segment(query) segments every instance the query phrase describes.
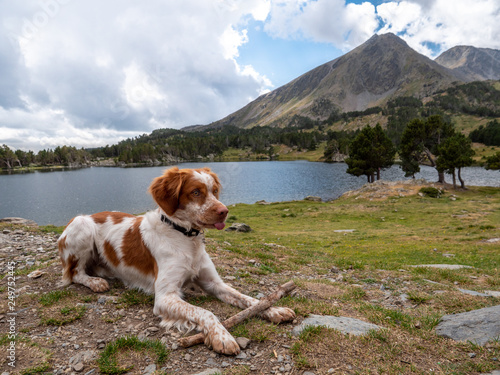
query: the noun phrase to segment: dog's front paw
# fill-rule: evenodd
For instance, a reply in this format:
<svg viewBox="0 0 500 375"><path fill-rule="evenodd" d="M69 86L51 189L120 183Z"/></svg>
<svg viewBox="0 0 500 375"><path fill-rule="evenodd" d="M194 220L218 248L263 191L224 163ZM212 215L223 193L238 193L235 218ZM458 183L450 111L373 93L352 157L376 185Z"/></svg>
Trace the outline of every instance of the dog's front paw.
<svg viewBox="0 0 500 375"><path fill-rule="evenodd" d="M236 355L240 353L240 348L237 342L232 336L225 328L221 326L222 327L216 327L212 329L208 330L208 334L205 334L205 344L210 347L215 351L222 354L229 355Z"/></svg>
<svg viewBox="0 0 500 375"><path fill-rule="evenodd" d="M270 307L261 314L263 318L277 324L284 322L293 320L296 316L293 310L289 308L285 307Z"/></svg>
<svg viewBox="0 0 500 375"><path fill-rule="evenodd" d="M97 292L105 292L109 290L110 289L109 284L105 279L97 277L89 277L88 282L87 280L88 285L87 285L92 291Z"/></svg>

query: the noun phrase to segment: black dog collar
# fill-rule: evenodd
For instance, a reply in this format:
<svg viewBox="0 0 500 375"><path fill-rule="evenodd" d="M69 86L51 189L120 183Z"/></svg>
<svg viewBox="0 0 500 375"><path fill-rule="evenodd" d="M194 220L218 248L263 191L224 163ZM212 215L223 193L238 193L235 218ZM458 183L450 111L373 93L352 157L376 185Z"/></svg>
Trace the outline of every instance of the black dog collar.
<svg viewBox="0 0 500 375"><path fill-rule="evenodd" d="M161 217L161 221L170 225L176 230L188 237L193 237L198 235L202 232L199 230L193 228L189 230L177 224L172 221L166 216L162 214Z"/></svg>

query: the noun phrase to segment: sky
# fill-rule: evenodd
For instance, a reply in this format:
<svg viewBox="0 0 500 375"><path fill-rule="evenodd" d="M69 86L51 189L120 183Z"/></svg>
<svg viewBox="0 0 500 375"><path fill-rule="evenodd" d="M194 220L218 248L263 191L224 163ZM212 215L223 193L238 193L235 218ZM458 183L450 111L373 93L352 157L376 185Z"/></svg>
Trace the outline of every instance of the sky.
<svg viewBox="0 0 500 375"><path fill-rule="evenodd" d="M315 67L341 56L377 34L392 32L404 39L412 48L431 58L458 44L500 49L500 0L413 0L393 1L295 0L99 0L0 0L0 143L16 149L37 151L64 145L88 148L109 145L161 128L181 128L191 125L208 124L231 114L259 96L285 84Z"/></svg>

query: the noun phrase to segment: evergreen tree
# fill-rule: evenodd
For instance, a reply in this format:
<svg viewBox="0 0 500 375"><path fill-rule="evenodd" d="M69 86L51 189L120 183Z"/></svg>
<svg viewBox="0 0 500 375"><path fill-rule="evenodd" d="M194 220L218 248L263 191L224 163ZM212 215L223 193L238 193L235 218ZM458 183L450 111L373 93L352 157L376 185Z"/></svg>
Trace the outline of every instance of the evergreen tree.
<svg viewBox="0 0 500 375"><path fill-rule="evenodd" d="M19 162L18 158L14 152L6 145L4 144L0 149L0 165L4 165L7 169L11 169L14 167L14 163Z"/></svg>
<svg viewBox="0 0 500 375"><path fill-rule="evenodd" d="M500 170L500 151L497 152L497 153L491 156L486 159L486 164L485 168L487 169L496 170Z"/></svg>
<svg viewBox="0 0 500 375"><path fill-rule="evenodd" d="M439 145L439 155L436 162L438 170L442 170L452 175L454 188L456 189L456 178L455 171L458 170L458 176L462 188L465 189L465 185L461 175L461 168L469 166L473 164L473 160L472 157L475 153L473 149L471 140L461 133L456 133L452 136L447 138L443 143Z"/></svg>
<svg viewBox="0 0 500 375"><path fill-rule="evenodd" d="M387 136L378 123L374 128L366 125L351 143L349 148L350 152L350 156L345 160L348 166L347 173L357 176L366 175L369 183L374 182L376 174L378 181L380 178L380 171L393 165L395 154L395 149L393 143Z"/></svg>
<svg viewBox="0 0 500 375"><path fill-rule="evenodd" d="M438 115L432 115L424 121L420 119L414 119L408 123L401 137L400 154L402 162L401 166L407 176L411 176L420 171L419 165L423 160L427 160L431 166L437 169L438 173L438 181L444 184L444 171L437 168L436 160L439 155L439 145L447 138L454 134L454 130L451 124L443 120L442 116Z"/></svg>

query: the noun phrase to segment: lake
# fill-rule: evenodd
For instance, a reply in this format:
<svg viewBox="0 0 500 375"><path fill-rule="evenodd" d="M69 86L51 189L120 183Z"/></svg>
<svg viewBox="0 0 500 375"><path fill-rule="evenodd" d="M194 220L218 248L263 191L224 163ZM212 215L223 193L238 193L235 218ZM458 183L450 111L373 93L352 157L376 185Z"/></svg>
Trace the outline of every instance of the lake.
<svg viewBox="0 0 500 375"><path fill-rule="evenodd" d="M73 217L79 214L90 214L101 211L122 211L132 213L142 213L156 207L147 190L153 178L159 176L168 166L134 168L96 167L73 170L0 175L0 218L14 216L33 220L42 225L64 225ZM261 161L249 162L180 163L178 168L196 168L207 166L219 175L223 186L221 201L227 205L238 203L254 203L260 200L265 200L269 202L279 201L300 200L309 195L318 196L325 200L335 199L346 191L358 188L366 183L366 176L355 177L345 173L347 166L343 163L332 164L302 161ZM467 185L488 186L500 186L500 171L488 171L477 166L463 169L462 175ZM381 179L393 181L405 179L404 174L398 165L381 172ZM437 172L432 168L423 166L421 173L415 177L433 181L437 181ZM447 182L451 182L451 176L446 175Z"/></svg>

